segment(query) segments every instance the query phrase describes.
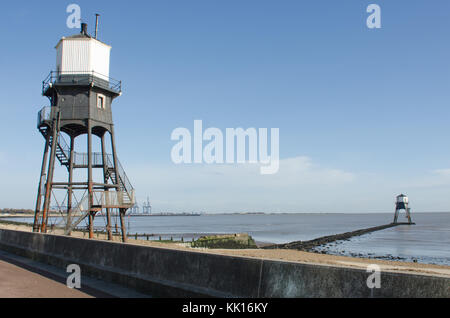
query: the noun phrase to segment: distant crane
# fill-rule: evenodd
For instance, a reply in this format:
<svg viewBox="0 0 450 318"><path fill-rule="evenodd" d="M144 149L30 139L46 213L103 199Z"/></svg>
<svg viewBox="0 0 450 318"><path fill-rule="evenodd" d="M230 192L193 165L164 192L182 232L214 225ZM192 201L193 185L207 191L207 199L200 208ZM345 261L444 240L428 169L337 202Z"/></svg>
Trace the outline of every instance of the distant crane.
<svg viewBox="0 0 450 318"><path fill-rule="evenodd" d="M138 203L135 204L135 205L130 208L130 210L131 214L135 215L141 213L139 212L140 210Z"/></svg>
<svg viewBox="0 0 450 318"><path fill-rule="evenodd" d="M144 214L151 214L152 212L152 207L148 196L147 198L147 202L144 202L142 208L143 215Z"/></svg>

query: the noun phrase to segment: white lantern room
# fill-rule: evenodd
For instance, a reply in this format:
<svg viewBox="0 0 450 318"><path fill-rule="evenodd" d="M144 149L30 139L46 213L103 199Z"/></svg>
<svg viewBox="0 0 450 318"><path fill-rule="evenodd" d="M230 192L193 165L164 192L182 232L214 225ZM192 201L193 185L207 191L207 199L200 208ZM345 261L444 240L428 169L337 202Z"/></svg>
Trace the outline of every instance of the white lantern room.
<svg viewBox="0 0 450 318"><path fill-rule="evenodd" d="M80 34L69 37L63 37L56 46L57 53L56 68L58 75L68 75L89 74L108 81L109 77L109 70L111 46L108 45L96 39L84 34Z"/></svg>
<svg viewBox="0 0 450 318"><path fill-rule="evenodd" d="M400 195L398 195L396 199L397 204L398 203L401 203L408 204L408 197L406 195L402 194Z"/></svg>

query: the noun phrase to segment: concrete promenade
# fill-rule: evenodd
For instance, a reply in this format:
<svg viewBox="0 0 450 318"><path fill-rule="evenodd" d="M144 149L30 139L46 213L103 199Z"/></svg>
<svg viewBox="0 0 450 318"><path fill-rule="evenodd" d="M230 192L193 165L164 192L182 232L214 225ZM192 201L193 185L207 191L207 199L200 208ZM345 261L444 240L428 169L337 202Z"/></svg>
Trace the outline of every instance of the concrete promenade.
<svg viewBox="0 0 450 318"><path fill-rule="evenodd" d="M82 291L68 288L64 281L53 275L47 275L41 272L41 273L22 267L3 255L0 255L0 298L92 298L94 296Z"/></svg>
<svg viewBox="0 0 450 318"><path fill-rule="evenodd" d="M0 298L137 298L150 297L134 291L117 285L97 280L86 276L82 277L80 289L71 289L66 286L66 279L70 274L61 269L12 254L0 250Z"/></svg>

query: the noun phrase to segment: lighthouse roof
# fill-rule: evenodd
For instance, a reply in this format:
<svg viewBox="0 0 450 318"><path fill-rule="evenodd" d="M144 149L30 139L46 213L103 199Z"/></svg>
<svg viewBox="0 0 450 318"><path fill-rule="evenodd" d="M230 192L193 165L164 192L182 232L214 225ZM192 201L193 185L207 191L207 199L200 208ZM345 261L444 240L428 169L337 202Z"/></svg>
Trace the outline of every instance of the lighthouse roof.
<svg viewBox="0 0 450 318"><path fill-rule="evenodd" d="M69 36L63 38L91 38L93 37L87 34L78 33L73 35Z"/></svg>
<svg viewBox="0 0 450 318"><path fill-rule="evenodd" d="M111 46L87 34L80 33L65 37L62 37L58 43L57 42L56 48L59 46L62 41L67 40L81 40L79 39L93 40L98 42L111 48Z"/></svg>

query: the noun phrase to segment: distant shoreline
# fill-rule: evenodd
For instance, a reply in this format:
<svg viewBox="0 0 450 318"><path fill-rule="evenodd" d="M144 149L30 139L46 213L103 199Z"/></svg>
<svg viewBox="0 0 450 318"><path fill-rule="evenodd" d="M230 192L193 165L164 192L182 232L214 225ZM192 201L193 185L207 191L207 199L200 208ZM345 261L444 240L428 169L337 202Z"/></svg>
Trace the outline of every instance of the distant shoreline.
<svg viewBox="0 0 450 318"><path fill-rule="evenodd" d="M154 212L156 213L144 214L127 214L126 216L132 217L159 216L168 216L172 217L177 216L226 216L253 215L372 215L376 214L379 215L384 214L389 215L393 215L393 212L235 212L225 213L227 212L219 213L197 212ZM0 213L0 219L15 218L33 218L35 213L6 213L4 214ZM437 214L449 214L450 211L446 212L441 211L435 212L417 212L417 211L412 214L426 214L430 213ZM51 213L48 217L61 217L61 213Z"/></svg>

